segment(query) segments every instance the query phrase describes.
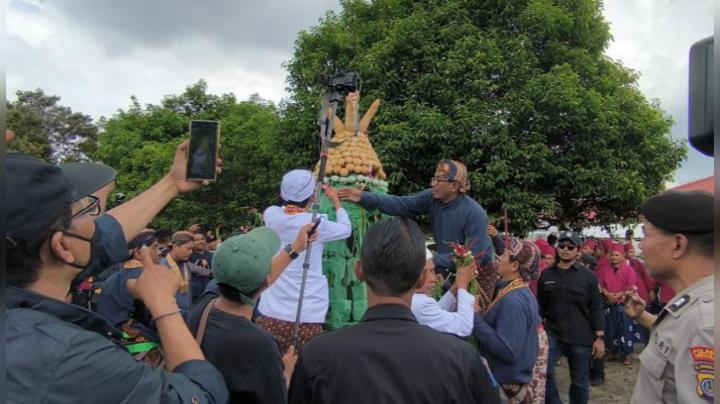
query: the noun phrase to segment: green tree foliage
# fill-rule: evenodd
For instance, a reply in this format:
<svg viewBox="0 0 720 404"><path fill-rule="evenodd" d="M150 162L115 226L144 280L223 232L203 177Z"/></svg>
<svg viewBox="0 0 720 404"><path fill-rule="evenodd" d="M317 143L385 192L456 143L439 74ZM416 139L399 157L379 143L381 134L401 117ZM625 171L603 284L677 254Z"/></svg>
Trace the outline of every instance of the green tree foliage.
<svg viewBox="0 0 720 404"><path fill-rule="evenodd" d="M76 112L72 112L71 108L59 105L60 97L47 95L40 89L33 91L18 91L16 102L6 101L7 111L7 127L14 130L16 137L9 150L26 153L47 161L56 163L88 160L93 154L97 148L98 128L93 122L92 117Z"/></svg>
<svg viewBox="0 0 720 404"><path fill-rule="evenodd" d="M195 119L219 120L221 124L221 155L224 170L215 183L174 200L153 222L152 226L170 228L174 230L187 228L191 223L198 223L210 230L219 224L226 235L250 220L249 208L263 208L275 200L282 172L278 171L275 141L279 132L279 116L275 106L257 96L248 101L238 102L233 94L214 95L207 93L207 84L202 80L186 88L181 95L165 97L159 105L146 105L143 109L135 97L127 110L121 110L105 122L96 158L118 170L117 191L131 197L152 185L166 174L178 144L188 138L189 121Z"/></svg>
<svg viewBox="0 0 720 404"><path fill-rule="evenodd" d="M313 82L314 75L342 69L360 71L364 83L363 110L376 97L384 101L369 135L390 177L392 192L404 195L426 187L439 158L453 158L465 162L471 172L472 194L495 216L507 207L513 231L533 229L540 216L552 223L574 226L586 224L585 212L596 211L595 224L632 220L643 200L660 191L687 154L685 144L670 138L671 118L655 103L649 102L638 89L637 74L603 54L611 37L601 13L601 0L374 0L344 0L340 14L328 13L319 25L298 35L293 59L288 63L290 99L284 105L282 146L290 162L310 166L316 158L315 123L321 91Z"/></svg>

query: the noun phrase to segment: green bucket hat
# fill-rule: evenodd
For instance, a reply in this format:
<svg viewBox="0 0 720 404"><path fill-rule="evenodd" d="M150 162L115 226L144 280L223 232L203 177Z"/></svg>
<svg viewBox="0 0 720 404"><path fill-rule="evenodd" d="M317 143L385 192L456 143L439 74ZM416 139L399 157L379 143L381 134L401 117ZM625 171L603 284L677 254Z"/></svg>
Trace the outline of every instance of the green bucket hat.
<svg viewBox="0 0 720 404"><path fill-rule="evenodd" d="M276 255L280 247L280 240L276 232L267 227L259 227L246 234L234 236L223 242L214 254L212 264L214 276L218 283L226 285L236 289L240 294L241 301L252 306L254 302L247 294L256 290L262 285L270 271L272 258Z"/></svg>

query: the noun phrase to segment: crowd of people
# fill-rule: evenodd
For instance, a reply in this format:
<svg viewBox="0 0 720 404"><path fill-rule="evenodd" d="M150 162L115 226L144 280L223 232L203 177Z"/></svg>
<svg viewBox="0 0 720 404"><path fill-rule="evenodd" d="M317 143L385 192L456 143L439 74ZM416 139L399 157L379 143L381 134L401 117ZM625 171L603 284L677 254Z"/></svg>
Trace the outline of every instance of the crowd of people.
<svg viewBox="0 0 720 404"><path fill-rule="evenodd" d="M224 240L194 224L185 229L148 229L148 224L174 198L208 183L185 179L187 141L179 146L168 175L140 195L106 212L104 199L115 175L113 169L94 162L55 166L22 154L7 154L6 258L7 264L7 401L13 403L173 402L210 403L377 403L561 403L555 368L562 355L567 358L571 377L570 404L588 403L590 385L603 384L604 359L632 364L635 343L645 344L633 402L701 402L714 398L712 195L700 192L682 193L667 192L649 199L641 208L644 236L641 242L583 239L576 231L562 231L542 241L498 233L481 205L470 196L468 170L460 161L439 160L429 189L410 196L381 195L353 188L322 188L335 207L334 219L320 214L314 223L310 209L316 198L316 177L308 170L288 171L279 185L280 203L263 211L264 224ZM322 270L323 243L352 237L352 226L341 201L379 210L387 216L373 224L365 235L355 275L367 284L368 309L359 324L327 333L323 327L329 304L328 284ZM426 249L425 236L413 219L428 214L437 251ZM488 302L482 302L483 287L473 290L471 283L493 274ZM467 243L473 260L461 260L451 247L450 243Z"/></svg>

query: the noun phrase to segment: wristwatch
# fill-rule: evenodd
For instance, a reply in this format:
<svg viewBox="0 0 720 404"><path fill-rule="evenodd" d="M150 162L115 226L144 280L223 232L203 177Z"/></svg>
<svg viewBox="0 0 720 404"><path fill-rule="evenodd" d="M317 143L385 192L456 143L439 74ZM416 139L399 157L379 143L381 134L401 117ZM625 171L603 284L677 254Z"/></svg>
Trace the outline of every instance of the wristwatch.
<svg viewBox="0 0 720 404"><path fill-rule="evenodd" d="M284 251L288 253L289 257L294 260L295 259L299 256L299 253L293 250L292 245L290 244L288 244L284 246Z"/></svg>

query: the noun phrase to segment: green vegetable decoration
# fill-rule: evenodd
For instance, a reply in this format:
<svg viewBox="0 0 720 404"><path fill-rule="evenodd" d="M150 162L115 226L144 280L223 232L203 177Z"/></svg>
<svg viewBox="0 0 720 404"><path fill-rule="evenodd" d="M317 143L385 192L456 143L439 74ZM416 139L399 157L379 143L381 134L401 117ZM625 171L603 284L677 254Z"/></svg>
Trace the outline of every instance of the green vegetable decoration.
<svg viewBox="0 0 720 404"><path fill-rule="evenodd" d="M336 117L333 125L334 133L328 153L327 174L323 181L336 189L354 187L377 193L386 194L388 184L385 180L386 175L376 153L371 145L366 131L379 106L379 100L375 100L358 124L356 117L359 117L359 93L352 93L347 96L345 123ZM343 205L349 216L352 223L352 236L345 240L327 243L324 250L323 261L323 271L328 279L330 305L325 325L329 329L341 328L356 323L361 319L367 308L367 293L365 283L358 280L355 274L355 265L359 258L364 237L370 225L383 216L377 211L369 211L354 203L343 201ZM337 220L333 204L323 193L320 197L320 212L328 215L330 220ZM314 171L318 174L319 164Z"/></svg>

